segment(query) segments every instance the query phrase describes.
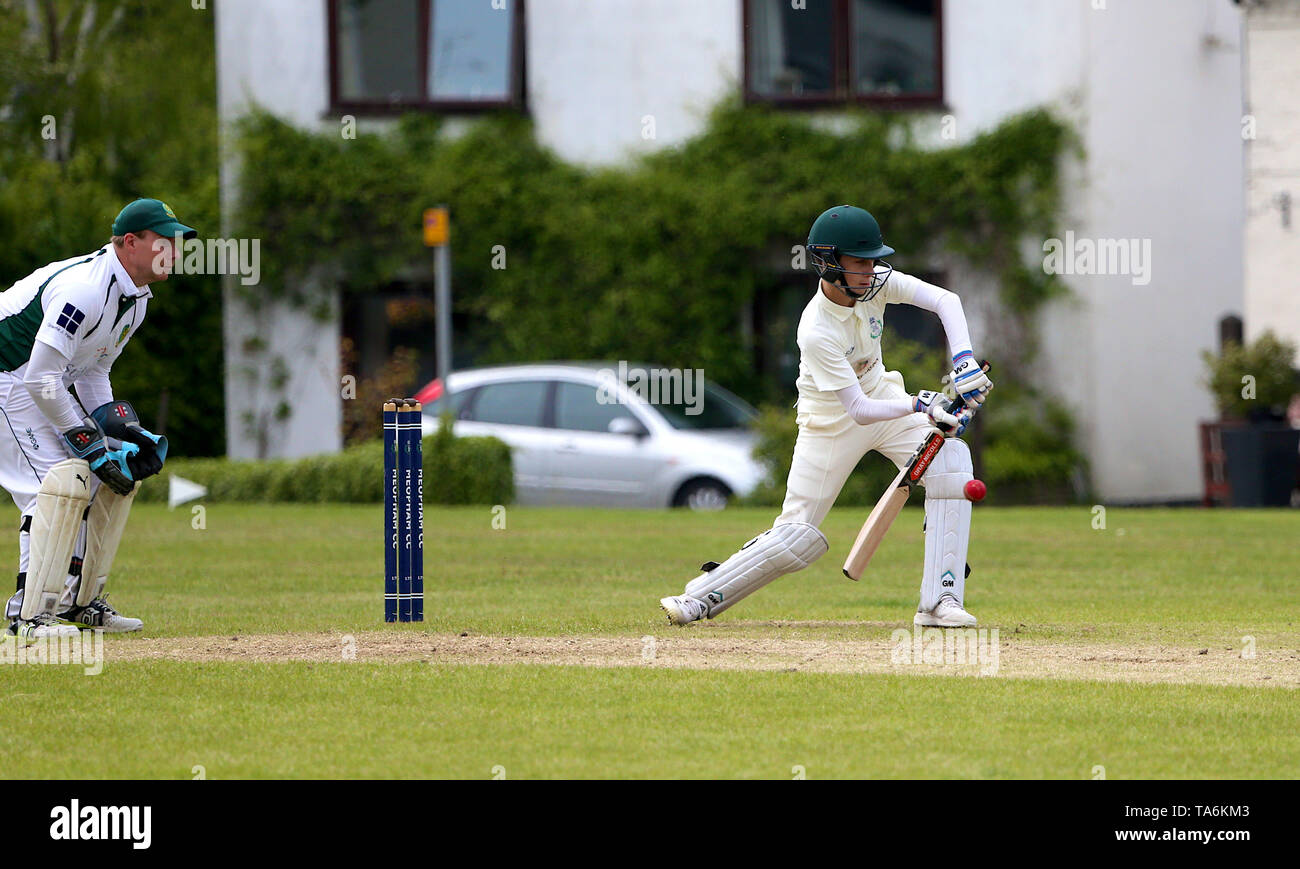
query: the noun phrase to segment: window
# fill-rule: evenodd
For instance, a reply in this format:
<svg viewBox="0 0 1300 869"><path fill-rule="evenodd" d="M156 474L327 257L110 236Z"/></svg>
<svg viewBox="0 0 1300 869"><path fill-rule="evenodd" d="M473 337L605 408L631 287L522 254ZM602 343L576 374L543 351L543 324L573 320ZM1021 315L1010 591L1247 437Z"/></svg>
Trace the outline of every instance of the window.
<svg viewBox="0 0 1300 869"><path fill-rule="evenodd" d="M745 17L745 87L747 99L789 105L821 105L849 103L904 107L942 105L942 36L940 0L808 0L799 9L788 0L743 0Z"/></svg>
<svg viewBox="0 0 1300 869"><path fill-rule="evenodd" d="M467 111L522 105L523 59L523 0L328 0L331 55L331 100L336 110L356 112L381 112L420 108Z"/></svg>
<svg viewBox="0 0 1300 869"><path fill-rule="evenodd" d="M433 402L423 405L422 414L427 416L440 417L445 413L450 413L454 419L466 418L467 414L462 416L462 410L472 404L472 398L477 390L476 387L451 393L444 393Z"/></svg>
<svg viewBox="0 0 1300 869"><path fill-rule="evenodd" d="M673 404L663 403L654 405L666 421L678 430L698 429L747 429L757 417L757 412L740 398L710 382L705 382L698 406L690 407L684 404ZM699 413L689 412L698 409Z"/></svg>
<svg viewBox="0 0 1300 869"><path fill-rule="evenodd" d="M462 413L462 418L478 422L539 427L543 425L543 413L550 384L548 381L517 381L491 384L480 387L469 411Z"/></svg>
<svg viewBox="0 0 1300 869"><path fill-rule="evenodd" d="M555 426L560 429L609 433L609 425L615 419L624 417L635 418L625 406L614 403L599 403L596 387L569 382L559 382L556 395Z"/></svg>

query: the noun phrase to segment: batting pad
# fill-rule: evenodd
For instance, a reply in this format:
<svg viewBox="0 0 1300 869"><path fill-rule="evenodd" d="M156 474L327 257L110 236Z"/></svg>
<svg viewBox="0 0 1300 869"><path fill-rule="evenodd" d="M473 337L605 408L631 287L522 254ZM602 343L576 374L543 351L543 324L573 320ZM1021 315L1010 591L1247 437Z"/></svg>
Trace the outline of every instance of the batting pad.
<svg viewBox="0 0 1300 869"><path fill-rule="evenodd" d="M972 478L972 465L968 446L960 440L952 438L946 441L923 478L926 493L925 552L919 611L926 612L932 611L944 594L951 594L959 604L964 605L965 568L967 560L972 509L972 504L965 496L964 487Z"/></svg>
<svg viewBox="0 0 1300 869"><path fill-rule="evenodd" d="M973 479L973 466L969 448L966 443L956 438L948 438L935 456L921 481L925 488L927 500L933 498L967 500L964 491L965 484Z"/></svg>
<svg viewBox="0 0 1300 869"><path fill-rule="evenodd" d="M91 474L87 461L79 459L67 459L54 465L43 479L37 496L30 532L30 555L20 615L24 619L30 619L43 612L54 614L68 574L70 560L81 530L81 522L89 502L89 485Z"/></svg>
<svg viewBox="0 0 1300 869"><path fill-rule="evenodd" d="M79 586L75 591L75 605L82 608L101 595L118 549L134 498L140 487L137 481L130 494L123 496L114 492L106 486L100 486L90 506L86 526L86 546ZM74 589L70 588L65 603Z"/></svg>
<svg viewBox="0 0 1300 869"><path fill-rule="evenodd" d="M723 563L709 568L686 586L685 593L705 603L709 608L708 618L712 618L758 589L783 575L805 568L827 552L829 542L815 526L804 523L789 523L777 525L752 539Z"/></svg>

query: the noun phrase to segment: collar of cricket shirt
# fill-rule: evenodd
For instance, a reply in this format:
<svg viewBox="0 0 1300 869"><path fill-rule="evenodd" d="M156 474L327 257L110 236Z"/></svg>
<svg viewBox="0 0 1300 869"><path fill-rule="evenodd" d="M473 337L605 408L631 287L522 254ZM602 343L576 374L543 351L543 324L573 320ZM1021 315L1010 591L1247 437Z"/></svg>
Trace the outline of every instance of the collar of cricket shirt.
<svg viewBox="0 0 1300 869"><path fill-rule="evenodd" d="M111 271L116 278L116 288L121 296L133 296L139 298L152 298L152 293L149 284L139 287L135 286L132 280L114 251L111 242L104 247L107 251L105 255L109 258Z"/></svg>
<svg viewBox="0 0 1300 869"><path fill-rule="evenodd" d="M839 305L829 299L823 291L819 283L817 289L818 304L822 307L821 308L839 321L844 322L855 313L854 309L859 306L855 304L852 308Z"/></svg>

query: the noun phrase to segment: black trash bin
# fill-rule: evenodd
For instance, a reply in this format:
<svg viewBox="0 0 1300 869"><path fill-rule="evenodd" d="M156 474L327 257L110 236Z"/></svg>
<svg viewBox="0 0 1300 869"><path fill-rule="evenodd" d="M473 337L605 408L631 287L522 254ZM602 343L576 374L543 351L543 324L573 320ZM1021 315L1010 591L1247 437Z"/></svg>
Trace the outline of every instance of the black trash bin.
<svg viewBox="0 0 1300 869"><path fill-rule="evenodd" d="M1257 423L1241 428L1223 428L1221 436L1231 494L1230 502L1233 507L1289 506L1291 493L1296 484L1300 460L1300 431L1282 423Z"/></svg>

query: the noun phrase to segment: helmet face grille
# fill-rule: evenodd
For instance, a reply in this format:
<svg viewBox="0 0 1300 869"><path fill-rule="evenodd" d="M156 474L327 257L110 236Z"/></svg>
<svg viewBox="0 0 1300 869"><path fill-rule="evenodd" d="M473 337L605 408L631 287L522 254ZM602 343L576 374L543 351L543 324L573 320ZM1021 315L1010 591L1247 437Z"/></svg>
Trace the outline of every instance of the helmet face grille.
<svg viewBox="0 0 1300 869"><path fill-rule="evenodd" d="M846 270L840 263L832 246L820 245L816 251L813 245L808 245L809 261L819 276L837 287L856 302L871 301L885 285L893 270L892 264L882 261L875 261L871 273ZM870 275L867 285L859 290L850 288L847 275ZM826 251L827 246L832 250Z"/></svg>

